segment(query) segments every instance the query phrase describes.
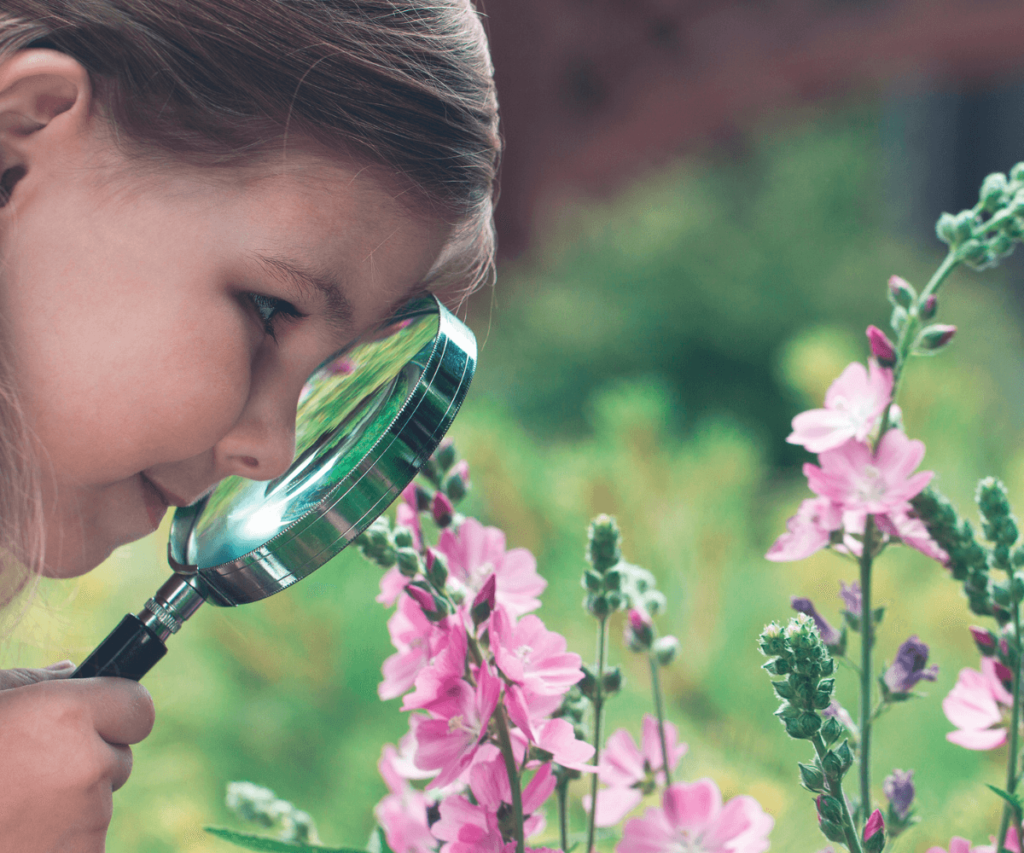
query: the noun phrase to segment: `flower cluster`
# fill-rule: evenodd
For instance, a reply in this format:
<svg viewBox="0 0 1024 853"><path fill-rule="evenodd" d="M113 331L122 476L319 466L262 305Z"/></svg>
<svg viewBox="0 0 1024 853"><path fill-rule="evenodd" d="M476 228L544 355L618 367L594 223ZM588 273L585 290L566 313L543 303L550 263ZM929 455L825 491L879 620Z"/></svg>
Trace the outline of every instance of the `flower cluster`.
<svg viewBox="0 0 1024 853"><path fill-rule="evenodd" d="M910 501L930 482L933 472L916 472L926 451L922 442L909 439L899 428L885 429L892 414L893 371L880 365L877 355L866 366L856 362L849 365L827 390L824 408L804 412L793 418L793 431L786 440L817 454L819 464L805 463L803 470L815 498L806 499L787 524L787 532L780 536L765 556L772 561L800 560L826 547L860 556L869 515L874 518L875 533L869 546L877 553L889 541L900 541L942 562L948 557L929 536L925 526L914 515Z"/></svg>

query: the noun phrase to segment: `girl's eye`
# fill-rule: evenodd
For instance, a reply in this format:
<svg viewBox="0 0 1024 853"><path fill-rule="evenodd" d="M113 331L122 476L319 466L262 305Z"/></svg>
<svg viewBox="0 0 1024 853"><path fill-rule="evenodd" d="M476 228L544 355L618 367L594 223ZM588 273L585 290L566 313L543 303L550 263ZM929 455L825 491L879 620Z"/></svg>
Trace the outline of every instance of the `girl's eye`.
<svg viewBox="0 0 1024 853"><path fill-rule="evenodd" d="M256 293L245 294L252 304L262 322L265 333L276 341L276 322L283 318L294 319L306 316L287 301L286 301Z"/></svg>

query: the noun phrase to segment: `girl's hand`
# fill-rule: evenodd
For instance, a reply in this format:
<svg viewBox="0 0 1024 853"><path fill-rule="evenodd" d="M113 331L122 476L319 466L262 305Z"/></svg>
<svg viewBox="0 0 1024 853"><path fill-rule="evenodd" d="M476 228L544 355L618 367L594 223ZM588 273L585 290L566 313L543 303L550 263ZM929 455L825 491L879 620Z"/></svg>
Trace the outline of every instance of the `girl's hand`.
<svg viewBox="0 0 1024 853"><path fill-rule="evenodd" d="M112 810L112 793L123 785L131 772L132 754L128 744L140 743L152 729L155 711L148 691L138 683L120 678L65 679L74 669L73 665L62 669L0 671L0 848L28 853L103 853Z"/></svg>

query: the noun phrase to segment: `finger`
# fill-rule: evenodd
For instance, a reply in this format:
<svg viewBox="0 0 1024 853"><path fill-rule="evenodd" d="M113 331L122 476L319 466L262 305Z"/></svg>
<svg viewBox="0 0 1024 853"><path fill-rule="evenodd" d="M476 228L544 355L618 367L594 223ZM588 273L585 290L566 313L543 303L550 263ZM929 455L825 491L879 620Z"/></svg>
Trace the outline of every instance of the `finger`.
<svg viewBox="0 0 1024 853"><path fill-rule="evenodd" d="M115 677L96 678L69 680L60 685L61 689L76 689L85 694L92 713L93 724L98 734L110 744L135 744L147 737L153 727L155 712L152 699L147 689L137 682Z"/></svg>
<svg viewBox="0 0 1024 853"><path fill-rule="evenodd" d="M0 691L25 686L42 681L64 679L74 671L75 665L69 660L40 669L32 668L19 668L0 671Z"/></svg>

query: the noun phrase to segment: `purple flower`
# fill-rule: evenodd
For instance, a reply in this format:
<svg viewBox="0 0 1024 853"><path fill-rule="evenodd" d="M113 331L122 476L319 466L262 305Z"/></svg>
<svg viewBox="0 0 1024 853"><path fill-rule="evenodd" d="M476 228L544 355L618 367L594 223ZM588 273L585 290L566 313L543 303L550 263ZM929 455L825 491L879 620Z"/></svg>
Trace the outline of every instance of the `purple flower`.
<svg viewBox="0 0 1024 853"><path fill-rule="evenodd" d="M938 670L937 664L925 669L928 656L928 647L915 635L904 642L899 649L895 660L882 677L887 688L894 694L908 694L920 680L936 681Z"/></svg>
<svg viewBox="0 0 1024 853"><path fill-rule="evenodd" d="M841 588L840 595L844 602L846 612L850 613L850 615L860 617L862 609L862 597L859 583L855 582L848 586L841 580Z"/></svg>
<svg viewBox="0 0 1024 853"><path fill-rule="evenodd" d="M915 790L912 779L914 771L904 771L895 768L891 775L885 778L883 782L883 793L890 803L895 814L901 821L905 820L910 811L915 794Z"/></svg>
<svg viewBox="0 0 1024 853"><path fill-rule="evenodd" d="M811 600L807 598L792 596L791 601L791 607L798 612L810 616L816 624L822 641L827 646L837 646L841 640L841 634L818 613Z"/></svg>

